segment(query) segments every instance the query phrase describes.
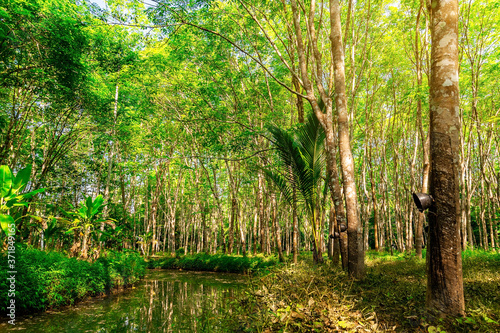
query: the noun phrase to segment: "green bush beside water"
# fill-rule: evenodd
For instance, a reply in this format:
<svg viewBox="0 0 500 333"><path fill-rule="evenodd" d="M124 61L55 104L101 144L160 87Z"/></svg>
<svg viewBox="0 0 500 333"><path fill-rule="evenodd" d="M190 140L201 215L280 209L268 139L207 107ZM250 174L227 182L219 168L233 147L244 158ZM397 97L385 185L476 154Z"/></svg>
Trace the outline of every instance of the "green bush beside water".
<svg viewBox="0 0 500 333"><path fill-rule="evenodd" d="M273 256L268 257L260 256L244 256L217 254L213 255L205 254L200 254L180 256L173 257L153 258L148 261L148 268L177 269L204 271L239 273L251 273L265 269L278 264L278 259Z"/></svg>
<svg viewBox="0 0 500 333"><path fill-rule="evenodd" d="M113 288L129 285L139 280L145 273L145 262L139 254L132 252L110 252L106 257L100 258L93 263L68 257L60 253L54 252L46 252L34 249L18 247L15 254L15 294L16 314L43 310L60 306L73 304L77 301L89 296L105 293ZM8 292L10 284L8 280L7 253L0 253L0 310L5 313L9 300Z"/></svg>

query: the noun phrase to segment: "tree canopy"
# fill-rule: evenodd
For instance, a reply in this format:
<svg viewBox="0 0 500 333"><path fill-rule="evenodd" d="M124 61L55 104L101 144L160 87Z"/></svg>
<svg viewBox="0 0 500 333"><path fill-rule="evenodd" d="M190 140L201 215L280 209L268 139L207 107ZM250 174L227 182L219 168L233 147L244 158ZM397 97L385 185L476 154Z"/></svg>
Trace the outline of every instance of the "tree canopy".
<svg viewBox="0 0 500 333"><path fill-rule="evenodd" d="M412 192L427 192L429 172L431 49L432 19L424 1L352 0L328 3L311 1L171 1L109 0L100 5L84 0L0 0L0 166L14 174L30 172L24 192L37 192L21 205L2 208L2 214L14 217L19 239L39 247L48 229L52 230L50 246L80 257L96 256L106 247L134 248L146 255L162 252L203 252L270 253L279 248L289 255L295 249L328 251L330 258L339 257L335 242L358 243L356 252L342 253L362 265L364 249L415 251L420 257L428 239L425 218L412 203ZM500 7L496 0L460 2L458 22L459 100L458 159L460 242L462 248L498 249L500 232L500 20ZM85 223L74 215L98 200L100 209ZM311 152L307 135L321 127L320 144ZM340 69L344 69L343 88L338 87ZM334 15L338 4L340 20Z"/></svg>

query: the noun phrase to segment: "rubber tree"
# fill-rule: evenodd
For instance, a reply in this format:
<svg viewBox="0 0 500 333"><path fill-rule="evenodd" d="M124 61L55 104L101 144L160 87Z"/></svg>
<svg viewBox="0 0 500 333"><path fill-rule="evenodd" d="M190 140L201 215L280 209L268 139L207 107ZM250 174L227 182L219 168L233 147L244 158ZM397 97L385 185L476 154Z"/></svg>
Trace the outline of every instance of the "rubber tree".
<svg viewBox="0 0 500 333"><path fill-rule="evenodd" d="M428 275L426 305L441 314L446 315L463 315L465 309L463 287L460 234L459 161L459 137L460 133L459 110L458 37L458 0L432 0L428 4L431 20L431 64L430 97L430 194L434 201L428 212L429 228L429 242L427 256L427 271Z"/></svg>

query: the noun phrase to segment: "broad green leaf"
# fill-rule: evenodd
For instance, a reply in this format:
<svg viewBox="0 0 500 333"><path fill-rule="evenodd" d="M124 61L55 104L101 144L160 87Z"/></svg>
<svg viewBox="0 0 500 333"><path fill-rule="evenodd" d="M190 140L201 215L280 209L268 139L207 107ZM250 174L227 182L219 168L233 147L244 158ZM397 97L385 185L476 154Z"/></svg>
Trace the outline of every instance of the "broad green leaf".
<svg viewBox="0 0 500 333"><path fill-rule="evenodd" d="M28 183L30 178L32 166L28 166L18 172L13 182L12 187L12 188L18 192L22 190Z"/></svg>
<svg viewBox="0 0 500 333"><path fill-rule="evenodd" d="M39 193L42 193L46 191L46 189L44 188L40 188L42 189L38 189L27 193L25 193L21 195L23 199L27 199Z"/></svg>
<svg viewBox="0 0 500 333"><path fill-rule="evenodd" d="M82 206L77 212L79 216L83 219L87 219L88 218L87 213L88 211L86 206Z"/></svg>
<svg viewBox="0 0 500 333"><path fill-rule="evenodd" d="M14 196L10 196L4 199L6 203L5 205L6 209L10 209L11 208L16 204L19 202L15 201L19 199Z"/></svg>
<svg viewBox="0 0 500 333"><path fill-rule="evenodd" d="M11 189L12 183L12 173L9 167L5 165L0 165L0 194L3 198L4 197L8 195Z"/></svg>
<svg viewBox="0 0 500 333"><path fill-rule="evenodd" d="M93 206L92 213L91 211L91 216L94 216L98 211L102 205L104 200L102 196L103 195L98 195L94 201Z"/></svg>
<svg viewBox="0 0 500 333"><path fill-rule="evenodd" d="M9 232L9 227L16 222L14 220L10 215L0 214L0 222L1 228L7 235Z"/></svg>
<svg viewBox="0 0 500 333"><path fill-rule="evenodd" d="M92 210L93 206L93 202L91 196L90 196L86 198L85 206L86 206L88 214L89 214L89 218L90 217Z"/></svg>

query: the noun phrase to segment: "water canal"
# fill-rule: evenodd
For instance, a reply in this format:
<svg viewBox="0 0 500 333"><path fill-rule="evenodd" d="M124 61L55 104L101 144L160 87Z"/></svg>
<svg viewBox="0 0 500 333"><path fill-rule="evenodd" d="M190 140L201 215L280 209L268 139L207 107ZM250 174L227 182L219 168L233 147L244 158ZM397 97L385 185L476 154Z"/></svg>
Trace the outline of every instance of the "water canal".
<svg viewBox="0 0 500 333"><path fill-rule="evenodd" d="M60 332L225 332L224 322L220 318L221 307L234 297L234 293L241 289L246 280L243 275L204 272L164 271L149 271L145 278L136 286L118 294L101 297L96 297L58 311L50 311L17 319L15 327L4 322L0 324L0 332L11 331L45 333Z"/></svg>

